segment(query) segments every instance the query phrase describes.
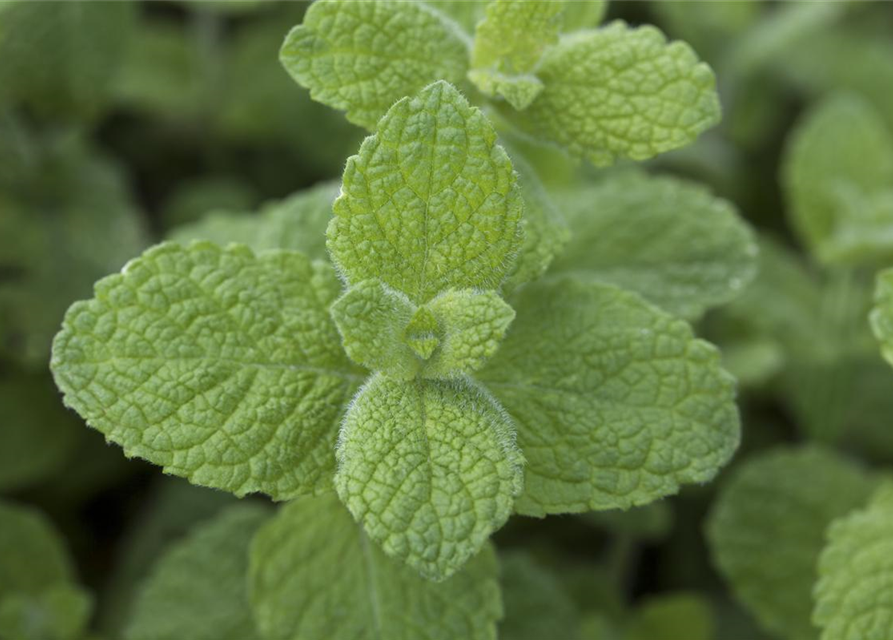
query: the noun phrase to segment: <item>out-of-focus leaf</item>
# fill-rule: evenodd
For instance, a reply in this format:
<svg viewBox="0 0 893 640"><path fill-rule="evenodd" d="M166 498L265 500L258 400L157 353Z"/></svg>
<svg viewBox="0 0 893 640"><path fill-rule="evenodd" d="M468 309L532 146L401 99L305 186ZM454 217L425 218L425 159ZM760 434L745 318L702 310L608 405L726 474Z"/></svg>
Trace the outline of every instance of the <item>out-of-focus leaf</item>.
<svg viewBox="0 0 893 640"><path fill-rule="evenodd" d="M579 617L574 603L555 576L530 555L522 551L514 551L501 555L500 559L502 595L505 609L505 616L499 627L499 639L504 640L543 640L547 638L566 640L578 640Z"/></svg>

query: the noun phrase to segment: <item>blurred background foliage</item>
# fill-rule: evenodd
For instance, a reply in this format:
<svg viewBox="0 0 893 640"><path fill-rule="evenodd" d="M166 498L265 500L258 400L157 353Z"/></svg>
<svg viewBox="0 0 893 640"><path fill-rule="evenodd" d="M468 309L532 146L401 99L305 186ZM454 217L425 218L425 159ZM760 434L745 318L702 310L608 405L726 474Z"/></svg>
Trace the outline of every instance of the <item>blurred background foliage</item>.
<svg viewBox="0 0 893 640"><path fill-rule="evenodd" d="M260 247L285 242L319 255L323 238L277 222L287 211L332 198L346 157L355 151L364 133L292 82L278 62L278 49L288 29L301 21L305 2L0 2L0 557L0 637L117 638L126 626L139 586L167 547L236 499L162 475L160 470L124 457L62 407L47 370L51 341L70 302L89 296L93 284L160 239L203 237L226 240L235 236ZM699 639L756 639L770 637L734 599L713 565L702 527L725 477L777 446L813 443L877 465L893 463L893 373L882 360L867 324L874 268L870 265L839 266L822 263L800 240L780 173L791 130L811 106L840 91L860 97L893 128L893 10L889 3L675 2L612 2L607 17L658 25L672 38L684 39L716 70L724 109L724 122L691 146L647 162L646 170L690 177L732 202L761 235L761 271L741 297L700 321L699 333L722 346L727 365L739 378L744 431L742 448L720 482L641 509L536 520L515 517L495 538L502 553L507 617L501 635L509 640L557 638ZM514 141L556 191L577 179L597 183L604 173L520 141ZM12 594L38 594L45 616L35 636L8 627L21 603ZM39 584L14 584L15 569L6 557L13 547L26 559ZM14 519L35 532L25 541L3 537ZM473 22L477 3L468 2L455 10Z"/></svg>

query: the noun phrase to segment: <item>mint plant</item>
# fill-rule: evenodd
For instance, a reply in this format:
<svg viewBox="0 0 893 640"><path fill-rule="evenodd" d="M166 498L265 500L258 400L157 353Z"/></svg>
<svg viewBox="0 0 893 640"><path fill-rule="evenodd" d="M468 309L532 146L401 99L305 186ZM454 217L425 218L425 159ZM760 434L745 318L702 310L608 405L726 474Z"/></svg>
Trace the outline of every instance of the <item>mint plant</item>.
<svg viewBox="0 0 893 640"><path fill-rule="evenodd" d="M890 15L883 3L630 3L500 0L126 3L109 10L78 0L62 4L0 1L0 430L0 640L335 640L346 638L513 640L889 640L891 521L893 290L891 267L893 160Z"/></svg>

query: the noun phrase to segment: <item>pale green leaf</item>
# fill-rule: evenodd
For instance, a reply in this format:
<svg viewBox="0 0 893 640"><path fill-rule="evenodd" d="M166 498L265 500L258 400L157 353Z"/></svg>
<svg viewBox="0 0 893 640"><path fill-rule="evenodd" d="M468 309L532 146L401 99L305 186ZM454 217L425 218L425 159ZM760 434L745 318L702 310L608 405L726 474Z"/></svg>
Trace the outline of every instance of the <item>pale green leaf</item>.
<svg viewBox="0 0 893 640"><path fill-rule="evenodd" d="M453 574L483 546L490 534L502 526L512 511L513 500L521 489L523 459L514 444L514 430L510 419L490 395L466 379L449 382L419 381L409 384L378 375L371 379L355 398L344 422L337 449L338 468L335 484L341 498L369 535L388 555L404 561L427 578L441 580Z"/></svg>
<svg viewBox="0 0 893 640"><path fill-rule="evenodd" d="M403 294L388 287L377 280L365 280L349 288L331 307L331 314L341 336L344 349L349 357L357 363L369 369L382 372L399 379L410 380L417 374L422 364L407 340L406 330L416 311L416 307Z"/></svg>
<svg viewBox="0 0 893 640"><path fill-rule="evenodd" d="M788 202L791 223L809 249L820 261L833 262L843 257L858 261L876 257L879 252L887 257L893 255L893 245L885 243L883 238L871 237L880 227L893 225L890 207L858 206L858 199L871 198L876 191L887 189L893 184L893 137L879 114L860 98L849 95L838 95L827 99L812 110L798 123L787 144L782 176ZM860 227L858 243L881 243L886 253L873 246L873 255L863 256L852 251L854 240L850 235Z"/></svg>
<svg viewBox="0 0 893 640"><path fill-rule="evenodd" d="M170 240L184 243L194 240L207 240L223 246L232 243L246 244L256 252L274 249L297 250L314 259L327 260L325 244L325 229L332 215L332 205L340 186L334 182L326 182L294 194L282 200L265 204L256 215L230 212L212 212L196 223L175 228L168 236Z"/></svg>
<svg viewBox="0 0 893 640"><path fill-rule="evenodd" d="M155 565L135 604L133 615L125 635L128 640L260 640L252 618L248 595L249 546L255 533L270 516L270 510L262 504L247 504L233 505L208 523L203 524L168 550Z"/></svg>
<svg viewBox="0 0 893 640"><path fill-rule="evenodd" d="M438 321L440 327L438 348L432 354L423 371L424 377L437 378L457 377L479 369L497 350L515 316L514 311L495 291L449 290L434 298L426 307Z"/></svg>
<svg viewBox="0 0 893 640"><path fill-rule="evenodd" d="M819 579L814 589L815 608L813 612L813 622L822 628L821 640L885 640L893 635L893 521L893 486L889 483L878 489L867 508L856 511L834 521L827 530L828 543L818 560Z"/></svg>
<svg viewBox="0 0 893 640"><path fill-rule="evenodd" d="M345 357L327 309L341 288L330 268L295 253L275 252L256 257L247 247L235 245L225 250L209 243L196 243L187 248L168 243L153 247L119 273L97 282L94 299L73 304L54 343L51 366L66 403L109 439L123 447L126 455L141 457L197 484L228 490L240 495L260 490L280 500L329 488L334 467L333 450L342 413L361 377Z"/></svg>
<svg viewBox="0 0 893 640"><path fill-rule="evenodd" d="M562 21L563 1L542 1L494 0L487 5L486 18L477 25L471 60L472 68L469 77L483 93L491 97L502 96L515 108L520 110L526 108L543 89L543 85L536 76L531 73L546 48L558 41L558 33Z"/></svg>
<svg viewBox="0 0 893 640"><path fill-rule="evenodd" d="M88 2L22 2L6 3L0 22L0 102L7 100L24 101L37 112L59 118L93 118L105 106L116 70L129 41L129 37L137 12L134 3L124 2L105 5Z"/></svg>
<svg viewBox="0 0 893 640"><path fill-rule="evenodd" d="M690 326L649 304L635 294L607 285L569 279L531 284L512 302L518 316L496 356L478 375L516 420L518 443L527 460L524 492L515 505L518 512L529 515L621 508L644 504L676 492L681 484L710 480L733 453L739 441L739 421L734 402L734 381L719 365L719 354L713 346L694 337Z"/></svg>
<svg viewBox="0 0 893 640"><path fill-rule="evenodd" d="M702 596L694 593L675 593L651 598L637 608L626 630L625 640L712 640L714 636L713 614L709 604Z"/></svg>
<svg viewBox="0 0 893 640"><path fill-rule="evenodd" d="M58 583L36 594L16 593L0 601L0 637L11 640L82 640L93 606L93 598L89 593L79 587L63 583Z"/></svg>
<svg viewBox="0 0 893 640"><path fill-rule="evenodd" d="M61 469L74 453L83 425L61 406L51 380L45 375L30 375L11 371L12 375L0 377L0 406L4 412L0 420L0 491L9 491L44 480Z"/></svg>
<svg viewBox="0 0 893 640"><path fill-rule="evenodd" d="M563 31L568 32L576 30L592 28L599 26L603 20L608 8L608 4L607 0L572 0L566 2L563 14L564 20L564 26Z"/></svg>
<svg viewBox="0 0 893 640"><path fill-rule="evenodd" d="M43 514L33 508L0 501L0 547L3 551L0 555L0 602L13 595L38 596L50 587L71 582L74 577L72 565L62 538Z"/></svg>
<svg viewBox="0 0 893 640"><path fill-rule="evenodd" d="M280 640L496 640L496 623L502 614L496 557L489 544L458 573L448 580L437 583L425 580L414 569L391 560L370 541L334 496L303 498L287 506L257 534L251 550L250 591L255 618L264 637Z"/></svg>
<svg viewBox="0 0 893 640"><path fill-rule="evenodd" d="M565 640L577 640L579 636L579 616L573 601L553 574L548 571L528 553L521 551L515 551L500 555L500 578L505 609L505 616L499 627L499 640L543 640L550 638Z"/></svg>
<svg viewBox="0 0 893 640"><path fill-rule="evenodd" d="M348 120L374 131L379 119L398 99L415 94L428 84L441 79L456 83L464 79L468 62L468 44L455 24L424 3L383 0L372 2L342 2L335 0L318 0L308 9L303 22L289 33L281 50L280 59L287 70L298 83L309 89L314 99L336 109L345 110Z"/></svg>
<svg viewBox="0 0 893 640"><path fill-rule="evenodd" d="M824 543L824 531L830 522L866 502L875 484L862 468L833 452L815 448L773 450L749 460L738 469L720 494L707 523L707 533L715 563L735 594L767 631L792 640L807 640L817 637L817 632L810 622L812 586L816 579L816 561Z"/></svg>
<svg viewBox="0 0 893 640"><path fill-rule="evenodd" d="M642 160L691 143L701 133L719 122L720 110L713 73L707 65L699 60L689 46L681 42L668 43L660 31L650 26L631 28L620 20L597 30L585 30L563 37L559 43L546 51L537 69L537 76L546 87L529 107L518 116L518 123L531 134L567 149L572 155L585 158L598 166L609 165L621 158Z"/></svg>
<svg viewBox="0 0 893 640"><path fill-rule="evenodd" d="M471 59L473 68L492 68L505 74L525 73L532 70L547 47L557 42L564 4L561 0L550 1L530 0L526 1L512 0L494 0L487 5L485 19L477 25Z"/></svg>
<svg viewBox="0 0 893 640"><path fill-rule="evenodd" d="M573 232L567 246L551 267L549 275L569 273L585 279L609 283L638 292L647 299L670 312L685 318L696 318L709 308L727 303L742 293L756 273L758 249L752 230L739 216L731 203L716 197L701 186L674 178L630 174L567 190L558 201Z"/></svg>
<svg viewBox="0 0 893 640"><path fill-rule="evenodd" d="M448 83L438 82L426 87L418 96L398 101L381 121L378 132L365 140L358 154L348 160L343 179L343 193L334 203L334 216L328 228L328 247L343 276L351 283L375 277L407 295L413 302L424 303L446 288L496 288L508 272L521 241L519 225L523 204L510 160L496 141L496 134L485 116Z"/></svg>
<svg viewBox="0 0 893 640"><path fill-rule="evenodd" d="M554 258L562 252L570 237L570 230L562 214L541 182L537 173L516 148L509 147L513 165L517 172L524 204L524 210L521 225L524 239L518 255L503 285L503 291L509 292L526 283L537 279L545 273L552 263Z"/></svg>

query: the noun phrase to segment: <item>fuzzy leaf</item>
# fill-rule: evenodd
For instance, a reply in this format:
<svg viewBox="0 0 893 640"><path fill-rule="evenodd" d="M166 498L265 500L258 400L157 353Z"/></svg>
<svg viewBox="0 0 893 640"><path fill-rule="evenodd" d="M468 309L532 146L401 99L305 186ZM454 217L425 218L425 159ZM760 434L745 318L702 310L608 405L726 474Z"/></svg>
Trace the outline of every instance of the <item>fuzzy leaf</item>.
<svg viewBox="0 0 893 640"><path fill-rule="evenodd" d="M498 568L492 547L488 545L458 573L447 581L436 583L424 579L413 569L390 560L371 542L333 495L316 498L303 498L283 508L276 517L260 530L251 548L250 592L256 620L264 637L291 640L490 640L496 640L496 623L503 613L497 580Z"/></svg>
<svg viewBox="0 0 893 640"><path fill-rule="evenodd" d="M483 546L490 534L500 527L508 517L522 481L521 465L523 460L514 443L514 430L509 418L489 394L465 380L452 382L420 381L409 384L376 375L357 395L344 421L337 452L338 469L335 481L338 493L370 538L382 546L386 554L404 561L428 578L441 581L454 573Z"/></svg>
<svg viewBox="0 0 893 640"><path fill-rule="evenodd" d="M860 199L871 198L876 191L890 188L893 183L893 138L880 115L859 97L838 94L824 101L807 114L796 127L787 145L783 166L783 178L792 223L801 238L816 257L827 262L840 261L841 257L864 262L867 256L852 251L854 229L863 228L859 235L866 244L878 243L877 229L884 226L873 217L893 214L893 210L857 204ZM875 247L869 258L893 256L893 243L883 242L886 253ZM892 217L886 221L886 226L893 225Z"/></svg>
<svg viewBox="0 0 893 640"><path fill-rule="evenodd" d="M708 309L730 301L742 292L755 275L758 250L754 234L729 202L715 197L701 186L673 178L632 174L569 190L559 202L573 232L571 239L550 270L550 274L570 273L583 278L612 284L638 292L650 301L670 312L685 318L697 318Z"/></svg>
<svg viewBox="0 0 893 640"><path fill-rule="evenodd" d="M580 31L564 37L545 53L537 69L537 76L546 87L529 107L518 116L518 123L531 134L564 147L574 156L586 158L597 166L609 165L621 158L642 160L691 143L701 133L719 122L720 110L713 73L707 65L699 60L689 46L681 42L668 43L660 31L650 26L631 28L620 20L598 30Z"/></svg>
<svg viewBox="0 0 893 640"><path fill-rule="evenodd" d="M270 516L270 510L263 505L247 503L231 506L208 523L203 524L169 549L155 565L134 607L133 616L124 637L129 640L261 640L251 616L247 584L249 546L256 531Z"/></svg>
<svg viewBox="0 0 893 640"><path fill-rule="evenodd" d="M715 563L731 586L735 594L768 632L793 640L811 640L817 633L810 621L812 606L811 591L816 578L816 561L824 543L824 532L830 521L867 502L874 484L864 470L835 453L815 448L801 449L778 449L750 459L738 468L720 494L707 523L707 533Z"/></svg>
<svg viewBox="0 0 893 640"><path fill-rule="evenodd" d="M288 33L279 57L286 69L297 82L310 90L313 99L345 112L347 119L370 130L374 130L379 119L398 99L415 94L430 83L442 79L456 84L464 79L468 61L468 47L457 26L425 3L383 0L374 2L343 2L336 0L319 0L308 8L303 23Z"/></svg>
<svg viewBox="0 0 893 640"><path fill-rule="evenodd" d="M139 456L197 484L228 490L239 495L260 490L280 500L329 488L334 467L333 449L340 417L361 376L345 358L327 309L341 288L333 273L321 263L312 263L300 254L280 252L255 257L246 246L232 246L225 250L209 243L196 243L187 248L168 243L153 247L119 273L97 282L94 299L73 304L54 343L51 366L66 403L110 440L121 445L128 456Z"/></svg>
<svg viewBox="0 0 893 640"><path fill-rule="evenodd" d="M331 307L331 313L341 335L345 351L353 361L371 370L383 372L390 376L404 380L413 379L421 366L421 362L405 339L405 331L417 309L403 294L383 285L379 280L365 280L348 289Z"/></svg>
<svg viewBox="0 0 893 640"><path fill-rule="evenodd" d="M682 483L709 481L734 452L739 439L739 419L734 403L734 380L719 367L719 355L714 347L694 337L690 326L649 304L636 295L608 285L568 279L530 284L513 302L518 316L496 356L477 376L504 405L517 424L518 443L527 460L524 492L515 505L520 514L539 516L554 513L621 508L644 504L676 492Z"/></svg>
<svg viewBox="0 0 893 640"><path fill-rule="evenodd" d="M194 240L207 240L223 246L232 243L246 244L256 252L277 249L300 251L312 259L326 260L328 256L325 246L325 229L332 215L332 205L340 186L334 182L326 182L306 190L298 192L280 201L265 204L256 215L226 212L212 212L196 223L179 226L167 238L184 244Z"/></svg>
<svg viewBox="0 0 893 640"><path fill-rule="evenodd" d="M328 246L336 265L351 283L375 277L407 295L414 303L424 303L446 288L495 288L503 281L521 241L519 226L523 205L510 160L496 141L496 134L485 116L448 83L438 82L426 87L418 96L398 101L380 122L378 133L365 140L358 154L348 160L343 179L343 194L334 202L334 216L328 228Z"/></svg>
<svg viewBox="0 0 893 640"><path fill-rule="evenodd" d="M546 47L557 42L564 2L556 0L547 2L534 0L521 2L517 0L495 0L487 6L485 19L477 25L472 56L472 70L468 76L484 94L493 97L502 96L516 109L525 109L543 89L543 85L536 76L531 73Z"/></svg>
<svg viewBox="0 0 893 640"><path fill-rule="evenodd" d="M828 543L822 552L818 564L819 579L814 590L815 607L812 620L823 629L820 640L885 640L893 635L893 507L893 485L887 483L875 493L868 508L856 511L833 522L827 530Z"/></svg>

